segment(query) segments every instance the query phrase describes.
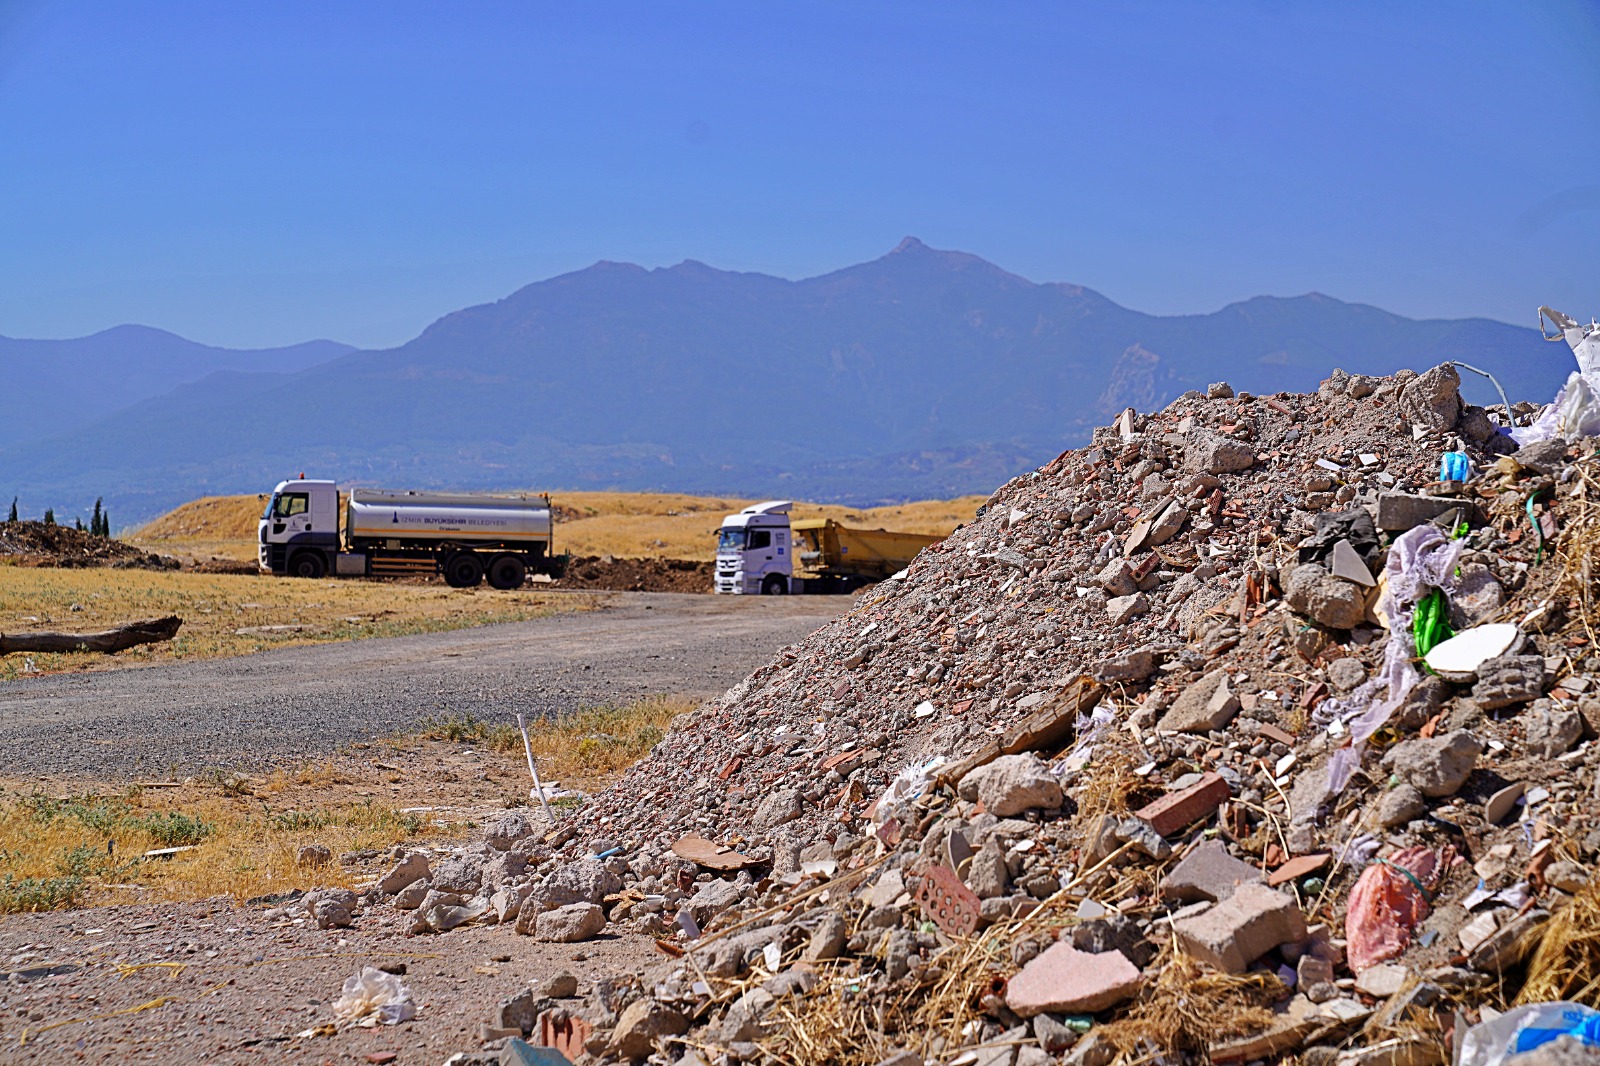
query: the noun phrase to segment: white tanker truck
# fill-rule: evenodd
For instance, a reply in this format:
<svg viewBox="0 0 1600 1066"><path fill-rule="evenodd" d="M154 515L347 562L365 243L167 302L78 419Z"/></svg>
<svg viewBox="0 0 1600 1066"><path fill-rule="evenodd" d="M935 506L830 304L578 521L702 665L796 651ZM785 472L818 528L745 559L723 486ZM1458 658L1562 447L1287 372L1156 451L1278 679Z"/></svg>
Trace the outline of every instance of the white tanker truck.
<svg viewBox="0 0 1600 1066"><path fill-rule="evenodd" d="M273 574L312 578L328 576L401 576L440 573L451 587L471 588L486 580L496 589L514 589L522 585L529 571L551 573L552 512L547 494L446 493L368 489L350 491L341 528L339 495L335 481L299 479L279 483L269 498L259 523L259 566Z"/></svg>

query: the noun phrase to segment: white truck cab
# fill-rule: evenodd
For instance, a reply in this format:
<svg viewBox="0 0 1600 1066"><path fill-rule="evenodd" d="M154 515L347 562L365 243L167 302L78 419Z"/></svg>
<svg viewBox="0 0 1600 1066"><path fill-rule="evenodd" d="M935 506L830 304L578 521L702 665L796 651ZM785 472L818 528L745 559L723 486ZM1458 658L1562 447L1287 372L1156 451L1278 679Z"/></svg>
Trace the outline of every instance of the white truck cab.
<svg viewBox="0 0 1600 1066"><path fill-rule="evenodd" d="M259 561L261 569L300 577L319 578L329 571L328 561L339 548L339 500L336 481L299 479L279 482L269 498L259 524Z"/></svg>
<svg viewBox="0 0 1600 1066"><path fill-rule="evenodd" d="M793 576L793 547L789 513L793 506L792 501L766 501L725 517L719 531L716 559L715 592L725 594L781 595L790 593Z"/></svg>

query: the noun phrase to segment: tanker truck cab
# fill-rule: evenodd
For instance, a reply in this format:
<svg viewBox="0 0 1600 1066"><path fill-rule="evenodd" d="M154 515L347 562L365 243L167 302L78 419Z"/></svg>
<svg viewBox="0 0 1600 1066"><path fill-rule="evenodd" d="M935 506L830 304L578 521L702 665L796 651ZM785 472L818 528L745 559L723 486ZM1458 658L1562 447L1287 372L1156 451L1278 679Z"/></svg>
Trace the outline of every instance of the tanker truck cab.
<svg viewBox="0 0 1600 1066"><path fill-rule="evenodd" d="M791 501L768 501L747 508L724 519L719 531L716 559L715 592L726 594L782 595L797 590L791 588L793 573L792 540L789 513L793 505Z"/></svg>
<svg viewBox="0 0 1600 1066"><path fill-rule="evenodd" d="M269 498L259 524L259 563L263 570L309 578L320 578L328 573L339 546L338 492L335 481L301 479L279 482Z"/></svg>

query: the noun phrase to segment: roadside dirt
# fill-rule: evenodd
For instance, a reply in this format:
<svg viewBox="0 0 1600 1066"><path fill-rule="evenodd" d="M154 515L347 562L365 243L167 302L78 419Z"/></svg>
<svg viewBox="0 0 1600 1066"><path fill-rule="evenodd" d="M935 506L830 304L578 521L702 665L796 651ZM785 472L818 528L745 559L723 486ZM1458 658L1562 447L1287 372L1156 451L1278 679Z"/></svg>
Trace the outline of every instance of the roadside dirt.
<svg viewBox="0 0 1600 1066"><path fill-rule="evenodd" d="M677 559L620 558L609 556L572 558L555 587L571 589L695 593L712 593L715 562Z"/></svg>
<svg viewBox="0 0 1600 1066"><path fill-rule="evenodd" d="M237 658L179 663L158 669L116 670L0 681L0 738L12 776L77 775L117 781L162 772L189 773L216 767L257 771L290 766L346 745L411 732L423 719L470 715L491 723L513 722L518 710L531 717L658 694L706 697L720 693L785 645L798 641L852 604L848 597L728 597L620 592L602 598L599 609L464 630L277 650Z"/></svg>

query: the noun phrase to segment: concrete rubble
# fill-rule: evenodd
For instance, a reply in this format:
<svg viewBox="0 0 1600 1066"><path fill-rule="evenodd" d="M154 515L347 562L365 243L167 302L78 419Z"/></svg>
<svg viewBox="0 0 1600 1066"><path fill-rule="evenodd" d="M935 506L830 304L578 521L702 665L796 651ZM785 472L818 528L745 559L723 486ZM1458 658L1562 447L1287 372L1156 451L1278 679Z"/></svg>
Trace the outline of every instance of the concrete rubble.
<svg viewBox="0 0 1600 1066"><path fill-rule="evenodd" d="M1310 1061L1444 1063L1455 1028L1513 997L1541 933L1587 884L1600 841L1593 796L1600 763L1600 665L1584 626L1587 591L1564 582L1564 535L1600 497L1578 449L1544 449L1525 466L1447 367L1383 378L1333 374L1314 395L1249 396L1219 384L1095 432L1093 443L1002 486L974 519L893 579L861 593L854 608L680 721L648 757L549 831L510 811L458 855L404 857L348 909L354 920L390 907L513 926L504 932L572 941L623 930L655 938L661 963L517 1018L527 1032L561 1022L570 1058L592 1063L1049 1063ZM1519 645L1462 682L1419 672L1410 623L1388 630L1402 535L1450 548L1443 595L1462 590L1461 623L1517 622ZM1346 915L1351 889L1370 870L1382 915ZM1475 472L1465 484L1436 482L1442 452L1465 451ZM459 1061L499 1061L494 1040Z"/></svg>

